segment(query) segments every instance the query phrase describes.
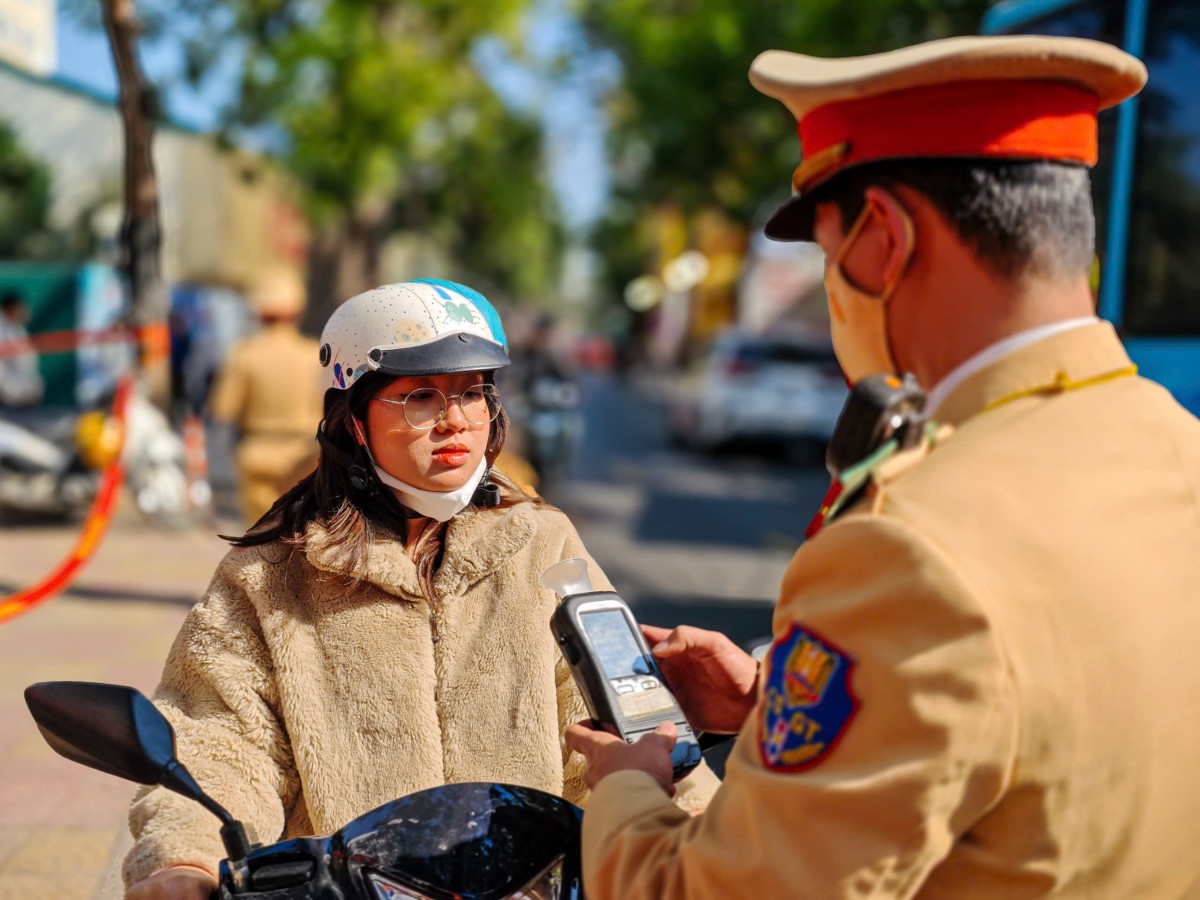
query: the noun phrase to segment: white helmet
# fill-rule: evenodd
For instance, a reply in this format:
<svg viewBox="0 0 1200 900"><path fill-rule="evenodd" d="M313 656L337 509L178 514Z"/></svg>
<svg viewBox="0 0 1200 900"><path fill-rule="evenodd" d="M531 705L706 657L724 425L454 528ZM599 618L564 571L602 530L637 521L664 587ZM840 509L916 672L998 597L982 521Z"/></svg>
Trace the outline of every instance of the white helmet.
<svg viewBox="0 0 1200 900"><path fill-rule="evenodd" d="M465 285L435 279L418 279L407 282L385 285L351 297L333 312L321 334L320 362L328 371L327 389L348 390L363 374L373 371L398 376L496 370L509 364L506 338L497 312L481 294Z"/></svg>

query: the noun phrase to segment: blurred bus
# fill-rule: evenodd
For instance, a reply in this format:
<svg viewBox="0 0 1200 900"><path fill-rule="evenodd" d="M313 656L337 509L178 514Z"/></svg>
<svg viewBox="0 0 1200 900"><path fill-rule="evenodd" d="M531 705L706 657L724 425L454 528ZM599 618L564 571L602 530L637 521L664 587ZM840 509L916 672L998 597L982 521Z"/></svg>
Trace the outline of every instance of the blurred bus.
<svg viewBox="0 0 1200 900"><path fill-rule="evenodd" d="M985 34L1039 34L1086 37L1113 43L1146 62L1150 82L1138 97L1100 115L1100 162L1093 173L1098 232L1098 306L1100 315L1116 324L1140 373L1165 385L1187 408L1200 415L1200 0L1006 0L988 10L981 29Z"/></svg>

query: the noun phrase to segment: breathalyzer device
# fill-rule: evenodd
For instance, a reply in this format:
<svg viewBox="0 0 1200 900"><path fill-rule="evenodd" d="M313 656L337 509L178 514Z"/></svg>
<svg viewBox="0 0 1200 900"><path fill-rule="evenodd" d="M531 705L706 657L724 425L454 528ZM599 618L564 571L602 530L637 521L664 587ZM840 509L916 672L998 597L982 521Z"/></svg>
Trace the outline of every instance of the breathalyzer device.
<svg viewBox="0 0 1200 900"><path fill-rule="evenodd" d="M613 591L594 591L588 577L586 560L571 557L548 568L539 581L563 599L552 618L550 626L596 725L608 725L628 743L633 743L665 721L674 723L679 737L672 753L675 781L683 777L701 762L701 749L694 734L649 649L634 616L625 601Z"/></svg>

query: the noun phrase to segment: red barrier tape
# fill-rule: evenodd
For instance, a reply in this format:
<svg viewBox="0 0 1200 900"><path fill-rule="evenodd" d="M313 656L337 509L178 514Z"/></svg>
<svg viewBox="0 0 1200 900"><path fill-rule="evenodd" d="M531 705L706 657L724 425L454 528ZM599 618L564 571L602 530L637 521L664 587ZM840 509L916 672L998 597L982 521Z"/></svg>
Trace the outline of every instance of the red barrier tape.
<svg viewBox="0 0 1200 900"><path fill-rule="evenodd" d="M85 330L67 329L30 334L27 339L0 341L0 359L28 354L32 352L43 355L71 352L78 348L111 343L139 343L154 357L169 355L170 343L169 327L163 322L134 328L124 325L115 325L100 329Z"/></svg>
<svg viewBox="0 0 1200 900"><path fill-rule="evenodd" d="M124 476L119 450L113 461L104 471L99 489L75 545L69 555L46 577L39 582L0 600L0 623L26 612L67 588L96 551L111 521ZM120 444L123 448L127 406L133 383L132 375L125 375L119 383L114 401L114 414L121 432Z"/></svg>

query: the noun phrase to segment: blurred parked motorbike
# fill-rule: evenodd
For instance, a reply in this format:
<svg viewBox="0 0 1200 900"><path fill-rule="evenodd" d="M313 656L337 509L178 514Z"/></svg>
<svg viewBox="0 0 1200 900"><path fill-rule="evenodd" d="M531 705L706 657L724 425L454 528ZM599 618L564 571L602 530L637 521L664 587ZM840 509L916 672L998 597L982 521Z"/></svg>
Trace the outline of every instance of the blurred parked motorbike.
<svg viewBox="0 0 1200 900"><path fill-rule="evenodd" d="M358 818L331 836L299 838L264 846L250 843L242 824L204 792L176 758L173 728L150 701L130 687L79 682L44 682L25 689L26 702L44 738L55 751L73 761L141 784L158 784L201 803L222 821L221 834L228 857L220 866L219 898L366 900L582 900L580 845L581 811L564 799L529 788L487 783L452 784L423 791L392 801Z"/></svg>
<svg viewBox="0 0 1200 900"><path fill-rule="evenodd" d="M518 413L527 433L526 454L538 477L542 492L552 490L565 477L574 448L582 436L583 422L579 409L581 397L578 386L571 380L545 374L530 381L518 407Z"/></svg>
<svg viewBox="0 0 1200 900"><path fill-rule="evenodd" d="M38 408L5 410L0 420L0 512L13 512L67 519L79 518L86 513L95 497L103 471L121 451L129 490L139 511L154 523L173 528L188 527L206 515L211 503L211 491L206 480L189 475L184 444L163 413L135 389L128 400L123 450L121 445L119 424L107 407L84 412Z"/></svg>
<svg viewBox="0 0 1200 900"><path fill-rule="evenodd" d="M171 426L166 416L143 396L135 392L131 398L127 419L126 447L123 457L126 468L127 485L140 512L151 521L172 528L188 528L206 517L211 507L212 493L208 480L189 473L186 448L181 437Z"/></svg>
<svg viewBox="0 0 1200 900"><path fill-rule="evenodd" d="M73 411L60 412L37 409L23 409L18 411L6 411L0 422L0 510L58 517L73 517L86 511L95 495L101 472L117 454L119 447L119 429L100 411L80 416Z"/></svg>

